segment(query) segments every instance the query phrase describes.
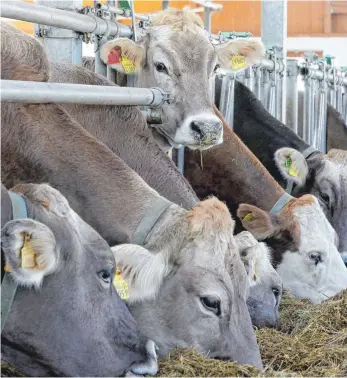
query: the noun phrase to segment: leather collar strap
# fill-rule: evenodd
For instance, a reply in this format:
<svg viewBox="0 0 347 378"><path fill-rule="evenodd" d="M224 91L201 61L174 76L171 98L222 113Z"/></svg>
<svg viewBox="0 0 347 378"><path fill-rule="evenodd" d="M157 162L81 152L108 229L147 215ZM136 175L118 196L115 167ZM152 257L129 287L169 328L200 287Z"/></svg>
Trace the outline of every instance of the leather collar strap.
<svg viewBox="0 0 347 378"><path fill-rule="evenodd" d="M16 292L17 288L17 284L11 276L9 272L5 272L3 280L1 284L1 332L3 331L7 317L10 311ZM25 201L21 196L13 192L9 191L8 193L10 197L12 206L12 219L20 219L27 218L27 209Z"/></svg>
<svg viewBox="0 0 347 378"><path fill-rule="evenodd" d="M132 243L140 245L144 245L149 234L159 219L167 209L173 203L162 197L159 197L154 201L141 220L136 230L133 235L132 239Z"/></svg>
<svg viewBox="0 0 347 378"><path fill-rule="evenodd" d="M274 205L270 211L270 214L275 214L279 212L289 201L293 199L293 198L290 194L286 193L284 193L280 198Z"/></svg>
<svg viewBox="0 0 347 378"><path fill-rule="evenodd" d="M303 157L306 159L315 152L319 152L315 147L311 146L307 147L302 153ZM287 182L286 191L287 193L291 194L293 189L294 183L292 180L288 180Z"/></svg>

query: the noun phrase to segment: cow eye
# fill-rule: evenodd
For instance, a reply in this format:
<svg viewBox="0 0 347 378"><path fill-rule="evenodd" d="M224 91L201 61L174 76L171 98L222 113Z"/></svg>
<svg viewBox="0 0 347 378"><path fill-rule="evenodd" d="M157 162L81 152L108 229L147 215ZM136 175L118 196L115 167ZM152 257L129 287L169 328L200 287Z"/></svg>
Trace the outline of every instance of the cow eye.
<svg viewBox="0 0 347 378"><path fill-rule="evenodd" d="M314 261L315 265L318 265L318 263L322 262L322 257L321 253L317 252L313 252L312 254L311 252L309 256L312 261Z"/></svg>
<svg viewBox="0 0 347 378"><path fill-rule="evenodd" d="M275 297L276 301L276 303L278 303L281 291L278 287L274 287L273 286L272 291Z"/></svg>
<svg viewBox="0 0 347 378"><path fill-rule="evenodd" d="M155 63L156 70L159 72L165 73L168 74L168 71L166 67L163 63L159 62L160 63Z"/></svg>
<svg viewBox="0 0 347 378"><path fill-rule="evenodd" d="M214 71L212 72L217 73L220 69L220 65L219 64L216 64L215 68L214 66Z"/></svg>
<svg viewBox="0 0 347 378"><path fill-rule="evenodd" d="M106 270L101 270L98 275L99 275L99 278L105 283L110 284L112 280L113 273L113 269L104 269Z"/></svg>
<svg viewBox="0 0 347 378"><path fill-rule="evenodd" d="M220 316L221 312L221 303L219 298L212 296L205 296L200 298L201 302L206 309L213 312L214 313L218 316Z"/></svg>
<svg viewBox="0 0 347 378"><path fill-rule="evenodd" d="M323 201L325 205L329 206L330 204L330 198L328 194L326 193L321 192L320 195L321 200Z"/></svg>

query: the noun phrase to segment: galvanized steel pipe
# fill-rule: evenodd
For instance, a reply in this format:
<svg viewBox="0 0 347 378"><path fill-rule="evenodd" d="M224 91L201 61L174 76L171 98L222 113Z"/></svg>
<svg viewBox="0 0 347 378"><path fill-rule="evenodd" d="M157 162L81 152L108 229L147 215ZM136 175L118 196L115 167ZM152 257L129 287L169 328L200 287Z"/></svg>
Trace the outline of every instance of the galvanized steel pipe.
<svg viewBox="0 0 347 378"><path fill-rule="evenodd" d="M35 103L62 103L99 105L139 105L155 107L165 103L167 96L160 88L134 88L107 86L101 86L39 82L16 81L10 80L1 80L1 101L8 102Z"/></svg>
<svg viewBox="0 0 347 378"><path fill-rule="evenodd" d="M219 109L225 118L226 121L232 129L233 128L234 108L234 100L235 78L234 74L224 75L222 82L220 100Z"/></svg>
<svg viewBox="0 0 347 378"><path fill-rule="evenodd" d="M344 72L339 70L336 70L336 74L334 75L331 71L330 73L325 75L323 71L321 70L319 65L311 64L307 65L306 63L304 66L300 66L300 74L304 76L307 76L313 79L322 80L325 78L329 83L336 84L347 86L347 76L345 76Z"/></svg>
<svg viewBox="0 0 347 378"><path fill-rule="evenodd" d="M126 37L130 38L132 35L132 30L129 26L108 20L58 9L55 9L30 3L15 1L2 1L1 6L1 16L8 18L52 26L72 30L83 33L92 33L98 35L102 35L106 34L110 36Z"/></svg>

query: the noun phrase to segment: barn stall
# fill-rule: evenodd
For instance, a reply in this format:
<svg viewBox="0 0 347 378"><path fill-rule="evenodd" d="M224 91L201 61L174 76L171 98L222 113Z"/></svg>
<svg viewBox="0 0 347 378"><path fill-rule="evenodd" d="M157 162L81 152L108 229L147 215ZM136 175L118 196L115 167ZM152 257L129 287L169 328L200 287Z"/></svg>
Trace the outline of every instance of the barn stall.
<svg viewBox="0 0 347 378"><path fill-rule="evenodd" d="M327 110L328 103L339 112L347 124L347 69L334 65L334 56L319 57L317 51L308 51L299 59L287 56L287 31L288 5L286 1L265 1L261 4L261 38L267 49L265 58L257 65L251 67L240 73L226 71L218 73L215 84L211 90L211 96L232 128L235 80L239 80L251 89L262 102L271 115L282 121L309 144L321 151L326 152L327 144L326 140ZM35 4L23 2L2 2L0 15L6 19L26 21L35 24L35 34L42 42L50 56L62 61L81 64L83 44L90 44L95 55L95 71L114 81L118 80L115 73L100 60L99 50L101 45L114 37L124 37L136 40L138 34L149 25L152 13L157 10L152 8L145 13L135 13L135 7L138 3L121 1L95 2L83 7L83 2L76 0L56 1L38 0ZM332 375L342 376L347 374L345 358L347 350L345 337L346 327L346 297L344 293L317 307L301 301L285 300L282 306L282 324L279 330L259 330L257 334L266 368L265 374ZM29 103L55 102L62 103L117 105L138 105L142 107L149 123L160 123L160 105L171 100L171 95L157 88L134 88L134 77L128 76L126 88L95 87L64 84L8 81L3 80L1 84L2 101ZM162 363L162 376L251 376L261 374L253 369L205 359L189 351L177 351ZM230 31L225 21L218 23L218 17L225 12L226 4L200 1L191 5L196 12L203 13L205 28L209 32L212 43L219 44L234 38L249 38L255 31ZM184 160L184 148L177 153L177 166L183 174ZM163 1L163 9L169 5L183 7L182 3ZM300 105L299 86L303 83L303 97ZM325 18L324 30L329 28L329 14ZM299 105L304 109L299 115Z"/></svg>

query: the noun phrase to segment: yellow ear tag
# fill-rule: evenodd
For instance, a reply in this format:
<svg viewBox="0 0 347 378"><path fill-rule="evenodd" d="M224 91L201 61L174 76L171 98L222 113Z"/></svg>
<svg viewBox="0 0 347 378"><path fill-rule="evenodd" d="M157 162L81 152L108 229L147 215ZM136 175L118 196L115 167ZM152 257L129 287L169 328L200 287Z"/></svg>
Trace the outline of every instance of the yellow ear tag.
<svg viewBox="0 0 347 378"><path fill-rule="evenodd" d="M115 277L113 281L113 284L117 291L121 299L125 300L129 298L129 291L128 284L123 278L120 271L117 268Z"/></svg>
<svg viewBox="0 0 347 378"><path fill-rule="evenodd" d="M35 259L35 254L34 252L31 244L31 240L29 235L25 233L24 235L24 239L23 246L21 249L21 267L24 268L31 268L35 267L36 264Z"/></svg>
<svg viewBox="0 0 347 378"><path fill-rule="evenodd" d="M254 217L252 213L250 213L246 215L243 219L243 221L250 221L254 219Z"/></svg>
<svg viewBox="0 0 347 378"><path fill-rule="evenodd" d="M123 56L121 58L121 62L122 66L126 73L134 73L136 70L136 68L133 62L129 59Z"/></svg>
<svg viewBox="0 0 347 378"><path fill-rule="evenodd" d="M288 173L290 176L297 177L299 176L298 171L294 168L290 167L288 170Z"/></svg>
<svg viewBox="0 0 347 378"><path fill-rule="evenodd" d="M247 65L245 56L239 55L234 55L230 61L229 62L229 66L230 64L233 70L238 70L245 67Z"/></svg>
<svg viewBox="0 0 347 378"><path fill-rule="evenodd" d="M9 265L7 264L5 264L4 267L4 271L7 272L11 272L11 269Z"/></svg>

